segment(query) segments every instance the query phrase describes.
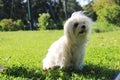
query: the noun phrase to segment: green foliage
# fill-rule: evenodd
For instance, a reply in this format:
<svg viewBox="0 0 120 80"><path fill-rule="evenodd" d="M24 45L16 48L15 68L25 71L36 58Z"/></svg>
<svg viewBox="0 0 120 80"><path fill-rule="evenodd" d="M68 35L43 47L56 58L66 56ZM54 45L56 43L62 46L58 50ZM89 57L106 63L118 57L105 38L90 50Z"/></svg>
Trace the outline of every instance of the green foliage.
<svg viewBox="0 0 120 80"><path fill-rule="evenodd" d="M106 8L104 7L109 7L115 4L114 1L115 0L108 0L110 1L106 0L94 0L94 4L92 6L93 10L96 12L101 9Z"/></svg>
<svg viewBox="0 0 120 80"><path fill-rule="evenodd" d="M14 21L11 19L4 19L0 21L0 26L2 31L11 31L24 30L25 25L23 24L22 20L18 19L19 20Z"/></svg>
<svg viewBox="0 0 120 80"><path fill-rule="evenodd" d="M96 12L97 16L97 21L93 24L93 28L95 32L103 32L117 30L120 25L120 18L119 20L120 14L120 6L116 4L114 0L109 0L111 1L105 0L99 0L95 1L95 2L92 6L93 10Z"/></svg>
<svg viewBox="0 0 120 80"><path fill-rule="evenodd" d="M21 22L23 21L19 19L13 22L14 26L18 29L16 30L24 30L25 26L23 22Z"/></svg>
<svg viewBox="0 0 120 80"><path fill-rule="evenodd" d="M119 56L120 50L119 51L120 47L120 38L118 34L120 34L120 31L116 31L103 33L93 33L90 37L90 41L87 46L85 61L86 66L81 70L65 69L56 69L47 71L43 71L42 66L42 61L45 56L50 45L61 36L63 35L63 31L62 30L56 31L46 31L43 30L39 31L31 31L7 32L0 32L0 67L1 66L7 69L3 70L5 71L0 72L0 80L113 80L116 76L120 70L120 54ZM1 67L0 68L1 71Z"/></svg>
<svg viewBox="0 0 120 80"><path fill-rule="evenodd" d="M102 21L101 22L105 21L111 24L113 24L119 26L120 26L120 18L119 20L120 16L120 6L116 5L112 5L114 6L106 7L97 11L98 19L98 21Z"/></svg>
<svg viewBox="0 0 120 80"><path fill-rule="evenodd" d="M38 27L41 29L45 30L50 29L54 29L55 28L54 25L53 21L48 13L42 13L44 14L39 14L38 23Z"/></svg>
<svg viewBox="0 0 120 80"><path fill-rule="evenodd" d="M96 33L105 32L111 31L120 30L120 28L118 26L111 24L106 21L101 21L103 22L99 21L95 21L97 22L94 22L92 26L93 28L93 32L98 32Z"/></svg>
<svg viewBox="0 0 120 80"><path fill-rule="evenodd" d="M0 21L1 30L4 31L9 31L9 30L13 29L13 24L12 19L4 19Z"/></svg>

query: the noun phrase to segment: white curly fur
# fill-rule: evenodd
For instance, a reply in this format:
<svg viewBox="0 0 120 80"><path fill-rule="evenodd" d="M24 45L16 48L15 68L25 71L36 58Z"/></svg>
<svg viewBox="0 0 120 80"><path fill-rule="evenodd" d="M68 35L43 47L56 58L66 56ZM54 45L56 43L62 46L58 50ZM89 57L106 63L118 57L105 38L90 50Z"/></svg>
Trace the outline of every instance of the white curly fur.
<svg viewBox="0 0 120 80"><path fill-rule="evenodd" d="M91 25L92 20L86 16L80 11L76 12L74 12L71 17L67 20L64 26L64 35L58 40L52 44L48 51L48 53L44 59L43 60L43 69L45 70L53 68L57 66L58 67L63 68L63 67L65 68L72 67L76 69L82 69L84 65L84 59L86 46L85 46L88 39L87 40L87 35L91 30L90 23ZM82 27L83 26L85 27Z"/></svg>

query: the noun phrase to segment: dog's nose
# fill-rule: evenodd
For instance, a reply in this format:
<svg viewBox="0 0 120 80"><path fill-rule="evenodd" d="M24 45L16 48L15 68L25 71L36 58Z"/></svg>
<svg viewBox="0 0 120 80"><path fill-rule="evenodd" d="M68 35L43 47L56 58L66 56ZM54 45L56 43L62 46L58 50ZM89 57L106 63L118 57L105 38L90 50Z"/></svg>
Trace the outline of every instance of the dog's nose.
<svg viewBox="0 0 120 80"><path fill-rule="evenodd" d="M84 25L82 25L81 28L84 29L87 27Z"/></svg>

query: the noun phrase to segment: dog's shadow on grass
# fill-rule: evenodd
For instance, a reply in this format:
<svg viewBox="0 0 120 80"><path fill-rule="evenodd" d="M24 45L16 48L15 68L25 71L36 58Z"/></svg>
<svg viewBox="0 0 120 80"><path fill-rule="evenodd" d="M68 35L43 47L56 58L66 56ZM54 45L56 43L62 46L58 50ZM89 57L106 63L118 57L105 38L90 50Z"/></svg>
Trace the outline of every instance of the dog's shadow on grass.
<svg viewBox="0 0 120 80"><path fill-rule="evenodd" d="M88 79L91 78L97 80L95 79L109 80L113 80L118 72L120 71L118 70L114 70L103 67L98 66L89 64L90 65L86 65L82 70L66 69L54 69L46 71L44 71L41 69L38 70L32 69L27 68L23 66L14 66L10 68L8 68L4 71L1 73L9 76L19 77L31 79L38 80L46 80L44 79L57 80L59 78L63 80L68 80L68 79L70 80L76 78L82 77L83 79L83 77Z"/></svg>
<svg viewBox="0 0 120 80"><path fill-rule="evenodd" d="M3 76L4 74L8 76L12 76L17 78L18 77L29 79L40 80L38 79L43 80L45 79L45 75L42 69L36 70L37 69L33 69L23 66L18 66L14 65L10 68L8 68L2 72Z"/></svg>
<svg viewBox="0 0 120 80"><path fill-rule="evenodd" d="M116 69L118 70L113 70L108 68L99 66L100 65L96 65L88 64L90 65L86 65L82 70L76 70L72 69L67 71L67 70L64 71L68 72L72 77L74 73L75 74L78 74L76 75L81 76L89 79L90 78L97 80L99 79L102 80L113 80L116 76L116 75L120 70Z"/></svg>

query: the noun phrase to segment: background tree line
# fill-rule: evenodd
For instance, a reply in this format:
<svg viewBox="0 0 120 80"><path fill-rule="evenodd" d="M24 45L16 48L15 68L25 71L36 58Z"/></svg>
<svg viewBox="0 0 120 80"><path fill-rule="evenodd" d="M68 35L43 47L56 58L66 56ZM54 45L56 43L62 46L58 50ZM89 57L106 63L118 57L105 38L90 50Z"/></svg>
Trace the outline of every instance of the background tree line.
<svg viewBox="0 0 120 80"><path fill-rule="evenodd" d="M98 23L94 25L101 24L102 22L107 25L109 24L109 23L113 25L120 26L120 6L120 1L118 0L94 0L90 1L88 5L82 6L79 5L76 1L77 0L30 0L31 2L31 7L32 21L33 24L32 29L61 29L63 28L63 24L68 17L70 17L71 13L75 11L85 10L87 15L91 17L91 18ZM31 21L28 20L28 7L27 2L23 2L26 0L0 0L0 30L18 30L20 29L25 30L29 30L29 24ZM8 28L13 27L10 29Z"/></svg>

